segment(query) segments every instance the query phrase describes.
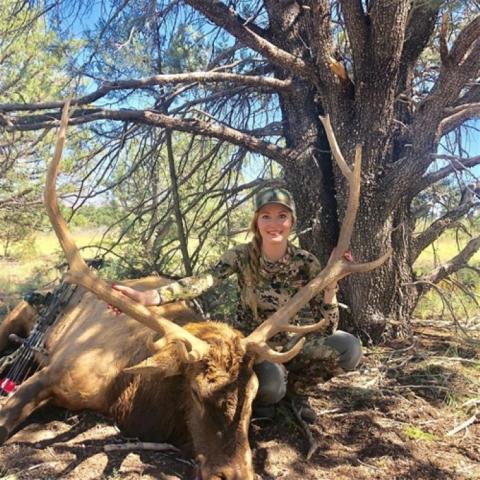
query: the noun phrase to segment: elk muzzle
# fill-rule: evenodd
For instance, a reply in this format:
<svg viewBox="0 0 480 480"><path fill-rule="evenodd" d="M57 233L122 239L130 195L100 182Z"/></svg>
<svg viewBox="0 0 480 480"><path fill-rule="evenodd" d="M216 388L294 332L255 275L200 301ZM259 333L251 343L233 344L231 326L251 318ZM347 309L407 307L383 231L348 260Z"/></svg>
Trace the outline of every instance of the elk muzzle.
<svg viewBox="0 0 480 480"><path fill-rule="evenodd" d="M207 459L202 455L197 456L197 467L196 480L254 480L258 477L254 473L250 449L248 447L248 452L244 455L242 459L237 459L237 461L229 462L229 465L210 465Z"/></svg>

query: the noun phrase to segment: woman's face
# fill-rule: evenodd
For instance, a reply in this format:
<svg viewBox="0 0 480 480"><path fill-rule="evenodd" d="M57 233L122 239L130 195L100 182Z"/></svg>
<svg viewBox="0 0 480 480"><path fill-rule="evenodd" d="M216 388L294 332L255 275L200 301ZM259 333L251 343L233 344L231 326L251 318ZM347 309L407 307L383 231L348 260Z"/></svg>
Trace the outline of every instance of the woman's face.
<svg viewBox="0 0 480 480"><path fill-rule="evenodd" d="M290 210L282 205L278 204L266 204L258 211L257 225L263 244L277 244L286 243L292 228L293 222L293 216Z"/></svg>

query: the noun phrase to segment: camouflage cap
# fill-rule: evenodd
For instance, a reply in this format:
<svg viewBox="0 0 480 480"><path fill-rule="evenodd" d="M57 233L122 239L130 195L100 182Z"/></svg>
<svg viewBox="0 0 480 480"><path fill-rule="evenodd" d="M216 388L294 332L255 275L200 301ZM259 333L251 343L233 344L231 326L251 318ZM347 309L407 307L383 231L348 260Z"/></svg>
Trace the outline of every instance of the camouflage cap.
<svg viewBox="0 0 480 480"><path fill-rule="evenodd" d="M273 203L282 205L286 207L294 213L295 213L295 205L292 197L289 191L283 188L268 188L263 190L256 194L255 199L255 211L257 211L265 205Z"/></svg>

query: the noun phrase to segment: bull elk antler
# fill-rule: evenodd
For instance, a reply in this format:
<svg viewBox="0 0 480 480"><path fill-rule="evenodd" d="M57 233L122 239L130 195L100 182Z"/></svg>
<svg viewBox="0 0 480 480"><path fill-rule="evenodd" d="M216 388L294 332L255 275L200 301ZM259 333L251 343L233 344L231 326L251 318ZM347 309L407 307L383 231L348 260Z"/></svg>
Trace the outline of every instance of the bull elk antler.
<svg viewBox="0 0 480 480"><path fill-rule="evenodd" d="M277 352L268 346L267 341L277 333L286 331L296 333L302 336L325 327L326 321L322 320L312 325L298 326L289 324L289 320L295 316L311 299L317 295L328 285L352 273L370 271L382 265L391 254L391 250L375 261L359 264L347 261L344 257L350 242L359 204L360 190L361 159L362 155L361 146L357 145L355 151L355 163L352 171L343 157L336 140L328 115L320 118L325 128L333 155L341 171L348 181L349 189L349 197L346 211L335 250L324 269L304 287L299 290L285 305L272 315L243 340L244 347L257 355L257 361L267 360L272 362L283 363L290 360L301 351L305 341L303 337L293 348L286 352Z"/></svg>
<svg viewBox="0 0 480 480"><path fill-rule="evenodd" d="M208 343L196 337L183 328L163 317L156 315L149 309L114 290L104 281L91 271L81 256L65 221L59 212L55 186L64 146L69 116L69 99L64 105L53 158L48 169L44 200L50 220L70 266L70 270L64 276L65 281L80 285L91 291L104 301L116 307L131 317L155 331L164 335L162 343L173 342L177 344L178 350L184 361L192 362L201 359L207 352L209 348Z"/></svg>

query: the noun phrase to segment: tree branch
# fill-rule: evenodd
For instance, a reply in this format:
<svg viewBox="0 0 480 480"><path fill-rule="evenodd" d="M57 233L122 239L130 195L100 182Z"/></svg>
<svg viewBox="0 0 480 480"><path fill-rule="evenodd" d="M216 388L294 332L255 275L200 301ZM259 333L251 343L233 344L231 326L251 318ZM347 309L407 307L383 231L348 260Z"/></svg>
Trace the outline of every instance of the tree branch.
<svg viewBox="0 0 480 480"><path fill-rule="evenodd" d="M410 0L377 0L371 4L369 11L369 16L371 20L371 28L373 56L376 60L376 67L392 69L397 63L402 52L410 4Z"/></svg>
<svg viewBox="0 0 480 480"><path fill-rule="evenodd" d="M330 0L310 0L308 3L309 15L303 15L304 21L307 28L310 48L315 59L315 64L320 78L323 83L324 97L325 99L329 98L337 103L339 99L345 96L344 88L338 88L342 86L350 88L352 84L350 79L342 62L338 61L335 57L335 52L336 48L332 34L332 26L330 10ZM278 8L275 0L270 0L270 16L273 9Z"/></svg>
<svg viewBox="0 0 480 480"><path fill-rule="evenodd" d="M361 0L340 0L342 12L345 20L346 28L352 51L353 57L353 63L356 70L362 68L364 58L367 44L368 32L367 20L363 8Z"/></svg>
<svg viewBox="0 0 480 480"><path fill-rule="evenodd" d="M457 100L454 104L454 106L458 106L471 103L476 103L480 102L480 82L475 82L468 91Z"/></svg>
<svg viewBox="0 0 480 480"><path fill-rule="evenodd" d="M69 120L69 125L79 125L101 120L108 120L130 122L138 124L148 125L202 135L206 137L227 141L233 144L245 147L247 150L261 154L276 161L281 164L285 162L290 154L290 150L275 145L227 126L216 123L203 121L195 119L180 119L149 110L133 110L127 109L119 110L97 109L76 110ZM4 126L7 131L28 131L58 126L60 116L58 112L41 115L30 115L21 117L5 116L0 116L0 125Z"/></svg>
<svg viewBox="0 0 480 480"><path fill-rule="evenodd" d="M440 32L439 37L439 43L440 55L442 63L445 64L448 62L449 55L447 39L448 31L448 13L444 12L442 16L442 20Z"/></svg>
<svg viewBox="0 0 480 480"><path fill-rule="evenodd" d="M480 248L480 236L477 237L469 241L469 242L460 253L447 262L434 269L434 270L420 280L430 282L436 284L463 268L467 268L468 264L467 263L470 259Z"/></svg>
<svg viewBox="0 0 480 480"><path fill-rule="evenodd" d="M0 200L0 208L6 207L12 205L18 205L19 203L23 203L25 202L21 202L23 198L33 191L33 188L28 188L24 190L15 194L8 198Z"/></svg>
<svg viewBox="0 0 480 480"><path fill-rule="evenodd" d="M160 86L170 84L195 83L211 83L228 82L237 83L241 85L271 89L277 91L288 91L291 87L291 81L287 80L281 80L269 77L218 72L191 72L191 73L157 75L151 77L136 79L121 80L113 82L105 81L100 88L88 95L81 97L72 100L71 104L79 106L90 104L103 97L113 91L122 90L145 89L154 86ZM23 104L0 104L0 112L47 110L48 109L62 108L64 101Z"/></svg>
<svg viewBox="0 0 480 480"><path fill-rule="evenodd" d="M451 164L437 171L424 176L410 191L410 197L413 197L431 185L441 180L454 172L465 170L480 164L480 156L478 156L467 158L462 158L457 156L445 155L434 155L434 159L441 159L450 161Z"/></svg>
<svg viewBox="0 0 480 480"><path fill-rule="evenodd" d="M445 63L443 63L437 80L428 97L422 102L422 106L430 105L425 110L431 110L431 106L435 105L441 109L451 105L457 100L460 93L469 80L476 77L480 69L480 37L478 33L480 30L480 14L468 24L459 34L451 49Z"/></svg>
<svg viewBox="0 0 480 480"><path fill-rule="evenodd" d="M480 117L480 102L476 103L471 103L448 108L445 111L447 115L439 124L439 136L443 136L462 125L465 121L475 118Z"/></svg>
<svg viewBox="0 0 480 480"><path fill-rule="evenodd" d="M423 232L414 239L412 249L412 260L416 260L423 250L439 238L442 233L453 225L459 219L465 215L472 208L479 204L472 201L471 202L463 203L453 210L450 211L442 217L436 220Z"/></svg>
<svg viewBox="0 0 480 480"><path fill-rule="evenodd" d="M277 65L294 73L313 80L316 76L313 66L306 62L301 58L291 54L281 49L266 39L266 32L252 23L250 23L241 17L231 8L227 7L224 3L217 0L185 0L185 2L208 18L211 22L227 31L239 41L250 48L264 56Z"/></svg>
<svg viewBox="0 0 480 480"><path fill-rule="evenodd" d="M185 235L184 221L180 205L179 187L178 178L175 165L175 160L172 141L172 133L168 128L165 133L166 135L166 139L167 153L170 177L173 205L176 221L177 230L183 262L185 272L186 276L191 276L193 273L191 262L188 249L188 242L186 234Z"/></svg>
<svg viewBox="0 0 480 480"><path fill-rule="evenodd" d="M467 26L463 28L453 45L449 55L449 61L453 62L456 65L461 65L465 59L466 56L470 55L471 48L474 43L480 41L479 31L480 33L480 15L479 15L471 21Z"/></svg>
<svg viewBox="0 0 480 480"><path fill-rule="evenodd" d="M427 45L431 37L434 30L438 13L441 7L441 2L432 2L421 0L415 0L409 12L405 32L405 36L400 63L399 79L397 93L403 92L409 85L412 79L408 77L413 74L412 70L417 60Z"/></svg>
<svg viewBox="0 0 480 480"><path fill-rule="evenodd" d="M280 122L272 122L269 124L255 129L249 130L245 130L244 133L248 133L250 135L262 137L265 136L283 136L284 134L283 124Z"/></svg>
<svg viewBox="0 0 480 480"><path fill-rule="evenodd" d="M389 197L389 204L392 209L404 193L412 189L412 182L405 182L405 179L416 179L420 182L425 172L433 160L430 154L438 143L445 129L438 127L444 118L446 108L455 104L462 90L472 78L476 78L480 70L480 37L478 33L480 29L480 16L478 16L460 32L451 50L446 64L442 64L439 76L430 93L418 106L409 131L409 136L411 143L408 156L398 167L385 177L382 187L391 193ZM452 119L449 126L453 126L455 119L459 120L463 113ZM466 116L470 114L467 108Z"/></svg>

